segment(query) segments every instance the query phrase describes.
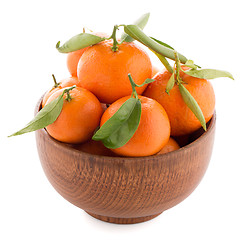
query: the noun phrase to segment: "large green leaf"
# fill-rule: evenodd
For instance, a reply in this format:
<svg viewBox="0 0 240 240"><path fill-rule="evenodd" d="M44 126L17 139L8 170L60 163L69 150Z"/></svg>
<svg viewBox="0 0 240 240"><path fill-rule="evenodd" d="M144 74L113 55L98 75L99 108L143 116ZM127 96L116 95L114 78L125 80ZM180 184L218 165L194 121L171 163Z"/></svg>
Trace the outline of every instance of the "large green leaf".
<svg viewBox="0 0 240 240"><path fill-rule="evenodd" d="M35 116L33 120L28 123L24 128L9 136L9 137L19 135L37 130L45 127L51 124L57 119L61 112L63 105L63 95L60 95L60 96L52 101L39 111L37 115Z"/></svg>
<svg viewBox="0 0 240 240"><path fill-rule="evenodd" d="M148 21L150 14L151 13L147 13L143 15L133 23L135 25L142 29L144 29L144 28L146 25ZM121 37L121 42L125 41L126 42L130 42L134 41L134 39L124 32Z"/></svg>
<svg viewBox="0 0 240 240"><path fill-rule="evenodd" d="M175 57L174 50L154 40L146 35L138 26L134 25L124 25L124 31L130 36L134 39L140 42L146 46L150 49L163 56L169 58L173 60L175 60ZM178 52L179 60L182 62L180 63L185 63L187 60L187 58L181 54L179 53Z"/></svg>
<svg viewBox="0 0 240 240"><path fill-rule="evenodd" d="M175 49L169 45L168 44L161 41L155 38L151 37L149 37L158 43L164 46L173 50Z"/></svg>
<svg viewBox="0 0 240 240"><path fill-rule="evenodd" d="M141 103L139 99L134 98L130 98L124 103L112 117L105 122L102 126L94 135L92 139L97 141L101 140L106 147L114 149L121 147L127 143L132 137L137 129L138 128L141 116Z"/></svg>

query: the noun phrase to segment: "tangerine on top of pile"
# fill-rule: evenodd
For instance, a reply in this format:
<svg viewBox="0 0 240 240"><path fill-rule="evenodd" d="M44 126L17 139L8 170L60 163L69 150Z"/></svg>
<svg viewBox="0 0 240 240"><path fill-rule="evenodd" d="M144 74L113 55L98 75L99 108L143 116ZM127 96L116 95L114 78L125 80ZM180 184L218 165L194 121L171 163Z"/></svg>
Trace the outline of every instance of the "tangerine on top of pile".
<svg viewBox="0 0 240 240"><path fill-rule="evenodd" d="M152 78L152 65L148 54L139 46L132 42L130 43L124 42L119 46L117 51L112 51L113 44L113 40L107 40L90 47L86 50L81 57L78 64L77 73L79 81L82 87L87 89L93 93L101 102L110 104L120 98L131 94L132 90L128 79L128 75L130 72L136 84L142 84L146 78ZM146 87L146 85L137 88L137 93L142 94Z"/></svg>
<svg viewBox="0 0 240 240"><path fill-rule="evenodd" d="M123 146L115 149L110 149L115 153L122 156L129 156L133 157L140 156L147 156L155 154L161 150L165 146L169 139L170 135L170 125L168 117L163 107L156 101L152 99L142 96L138 96L141 102L141 106L142 110L140 122L138 127L136 131L130 140ZM123 104L131 96L127 96L119 99L111 105L107 109L102 116L100 126L104 125L104 123L112 117Z"/></svg>
<svg viewBox="0 0 240 240"><path fill-rule="evenodd" d="M148 87L143 95L154 99L157 101L163 106L167 113L170 121L171 127L171 135L176 136L189 134L195 131L201 127L201 124L197 118L189 108L184 101L177 85L172 88L169 94L166 93L166 87L169 80L171 76L171 73L165 69L154 76L155 82L150 83ZM182 79L183 84L197 102L203 113L206 123L210 120L214 112L215 106L215 96L213 88L211 84L208 80L196 78L188 75L180 70L180 75ZM188 68L183 66L182 69L187 70Z"/></svg>

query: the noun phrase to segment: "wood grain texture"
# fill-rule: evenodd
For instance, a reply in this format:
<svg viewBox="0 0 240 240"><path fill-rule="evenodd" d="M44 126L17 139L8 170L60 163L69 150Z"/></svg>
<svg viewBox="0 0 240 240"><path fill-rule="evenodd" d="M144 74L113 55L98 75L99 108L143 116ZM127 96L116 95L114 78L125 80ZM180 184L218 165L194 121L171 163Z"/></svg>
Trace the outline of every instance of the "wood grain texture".
<svg viewBox="0 0 240 240"><path fill-rule="evenodd" d="M36 140L39 155L43 169L48 179L57 192L67 200L73 204L84 210L94 217L104 221L115 223L136 223L146 221L155 217L164 211L178 204L191 194L201 180L208 166L211 156L214 140L216 116L214 115L209 123L207 132L201 133L196 140L176 151L161 155L145 157L132 158L100 156L88 154L72 148L71 145L59 142L50 137L47 132L43 129L36 131ZM41 101L39 101L35 111L40 110Z"/></svg>

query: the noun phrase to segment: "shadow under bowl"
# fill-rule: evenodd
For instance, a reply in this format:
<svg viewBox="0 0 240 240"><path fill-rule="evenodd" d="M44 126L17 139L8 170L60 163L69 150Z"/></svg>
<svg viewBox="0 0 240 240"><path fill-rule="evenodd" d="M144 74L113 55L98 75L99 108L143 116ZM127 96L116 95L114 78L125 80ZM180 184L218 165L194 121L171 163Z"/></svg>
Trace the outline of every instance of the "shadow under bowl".
<svg viewBox="0 0 240 240"><path fill-rule="evenodd" d="M43 129L36 131L36 140L38 152L43 169L49 181L59 194L71 203L84 210L92 216L103 221L120 224L137 223L149 220L157 216L164 211L176 205L189 196L198 185L204 175L210 160L213 146L216 121L216 115L215 113L209 122L207 132L199 131L191 136L191 143L175 151L166 154L132 158L128 157L113 157L93 155L74 149L71 145L60 142L54 139ZM41 109L41 98L35 109L35 113Z"/></svg>

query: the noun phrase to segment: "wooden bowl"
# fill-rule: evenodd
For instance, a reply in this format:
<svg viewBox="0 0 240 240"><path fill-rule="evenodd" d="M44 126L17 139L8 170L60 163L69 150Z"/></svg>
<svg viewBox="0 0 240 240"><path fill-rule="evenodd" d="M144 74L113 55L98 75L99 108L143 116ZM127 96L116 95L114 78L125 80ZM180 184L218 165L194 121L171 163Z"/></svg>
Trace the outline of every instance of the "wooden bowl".
<svg viewBox="0 0 240 240"><path fill-rule="evenodd" d="M208 166L211 156L214 140L216 118L215 114L208 124L208 130L205 132L197 133L198 138L191 143L173 152L165 154L153 156L132 158L126 157L111 157L94 155L82 152L73 148L68 144L62 143L49 136L45 129L36 131L36 140L39 155L43 169L48 179L52 185L60 195L73 204L82 209L92 216L103 221L120 224L135 223L143 222L154 218L166 210L178 204L191 194L198 185L202 178ZM36 107L35 113L41 108L41 99Z"/></svg>

